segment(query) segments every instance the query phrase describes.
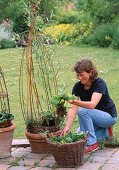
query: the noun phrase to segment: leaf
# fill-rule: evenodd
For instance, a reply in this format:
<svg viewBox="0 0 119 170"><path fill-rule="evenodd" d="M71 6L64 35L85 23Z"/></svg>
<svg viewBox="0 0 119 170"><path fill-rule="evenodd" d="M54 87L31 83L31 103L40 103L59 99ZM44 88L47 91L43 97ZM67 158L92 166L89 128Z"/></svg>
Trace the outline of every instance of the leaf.
<svg viewBox="0 0 119 170"><path fill-rule="evenodd" d="M51 98L51 104L52 104L56 106L59 104L60 100L60 99L55 96Z"/></svg>
<svg viewBox="0 0 119 170"><path fill-rule="evenodd" d="M69 103L65 102L64 105L65 108L71 108L71 105Z"/></svg>
<svg viewBox="0 0 119 170"><path fill-rule="evenodd" d="M72 101L76 100L75 94L74 96L73 94L70 98L71 102Z"/></svg>

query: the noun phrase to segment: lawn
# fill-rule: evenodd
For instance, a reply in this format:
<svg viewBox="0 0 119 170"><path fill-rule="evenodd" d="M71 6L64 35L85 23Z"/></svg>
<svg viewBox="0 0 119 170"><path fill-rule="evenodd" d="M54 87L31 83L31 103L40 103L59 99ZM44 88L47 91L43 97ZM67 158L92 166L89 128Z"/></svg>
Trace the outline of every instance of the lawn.
<svg viewBox="0 0 119 170"><path fill-rule="evenodd" d="M82 58L88 58L92 60L95 64L97 67L99 73L99 77L103 78L106 82L108 86L109 92L111 97L115 103L117 108L118 113L119 111L118 99L119 97L119 50L114 50L106 48L102 48L85 46L78 47L66 46L60 46L57 48L55 48L54 62L56 68L60 68L59 72L58 81L59 87L63 88L64 85L65 87L65 91L69 93L71 93L73 85L77 81L76 78L75 74L72 70L72 67L76 62ZM9 95L10 103L11 113L13 113L15 117L14 122L15 123L17 127L14 134L14 138L25 138L25 124L22 115L20 106L19 95L19 78L20 62L23 50L23 48L13 48L15 49L10 49L0 50L0 63L2 67L4 74L6 82ZM79 125L78 122L78 118L76 117L74 122L71 128L72 131L76 131ZM114 134L119 138L118 128L119 122L119 120L114 127ZM54 50L54 46L52 46L53 48Z"/></svg>

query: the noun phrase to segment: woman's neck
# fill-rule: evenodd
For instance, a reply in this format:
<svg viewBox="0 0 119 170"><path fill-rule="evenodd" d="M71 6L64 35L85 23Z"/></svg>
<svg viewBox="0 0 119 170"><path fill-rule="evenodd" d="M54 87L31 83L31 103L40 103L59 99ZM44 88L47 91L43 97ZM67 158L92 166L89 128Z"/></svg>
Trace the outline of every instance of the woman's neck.
<svg viewBox="0 0 119 170"><path fill-rule="evenodd" d="M92 81L91 81L85 84L84 85L84 89L88 90L88 88L89 90L92 84Z"/></svg>

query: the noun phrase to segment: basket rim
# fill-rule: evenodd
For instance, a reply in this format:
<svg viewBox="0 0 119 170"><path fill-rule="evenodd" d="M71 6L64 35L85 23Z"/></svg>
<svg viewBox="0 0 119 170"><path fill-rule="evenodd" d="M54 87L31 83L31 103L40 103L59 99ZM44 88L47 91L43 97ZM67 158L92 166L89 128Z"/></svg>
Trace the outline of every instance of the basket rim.
<svg viewBox="0 0 119 170"><path fill-rule="evenodd" d="M88 131L87 131L83 139L79 141L77 141L70 143L63 143L65 144L59 143L55 143L50 141L50 137L52 136L48 137L47 138L48 134L45 135L45 138L47 142L55 146L58 145L59 147L62 146L66 146L70 145L79 144L86 140L87 140L88 136Z"/></svg>

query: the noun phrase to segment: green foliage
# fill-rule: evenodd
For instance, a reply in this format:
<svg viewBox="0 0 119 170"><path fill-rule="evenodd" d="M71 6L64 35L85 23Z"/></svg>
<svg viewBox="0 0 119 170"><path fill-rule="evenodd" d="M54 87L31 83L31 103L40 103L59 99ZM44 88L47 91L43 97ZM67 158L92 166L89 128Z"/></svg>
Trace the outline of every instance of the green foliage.
<svg viewBox="0 0 119 170"><path fill-rule="evenodd" d="M37 125L36 119L35 121L33 118L28 117L25 122L26 126L27 127L32 126L30 125L35 126Z"/></svg>
<svg viewBox="0 0 119 170"><path fill-rule="evenodd" d="M14 23L15 18L21 14L24 9L24 7L23 3L20 2L22 1L16 0L8 0L10 1L4 0L0 0L0 14L1 18L0 16L0 21L1 23L3 19L11 19Z"/></svg>
<svg viewBox="0 0 119 170"><path fill-rule="evenodd" d="M33 118L28 117L25 122L27 128L29 129L29 127L36 127L47 126L51 126L49 127L57 125L56 124L56 116L55 112L46 111L48 112L44 112L44 114L38 119L37 120Z"/></svg>
<svg viewBox="0 0 119 170"><path fill-rule="evenodd" d="M104 147L105 143L105 140L98 140L100 139L97 140L99 145L99 149L103 149L105 146Z"/></svg>
<svg viewBox="0 0 119 170"><path fill-rule="evenodd" d="M73 95L66 94L64 91L60 90L59 89L59 93L51 98L51 104L55 106L56 108L60 108L62 106L68 108L70 108L70 105L67 104L69 103L65 102L69 100L73 101L77 98Z"/></svg>
<svg viewBox="0 0 119 170"><path fill-rule="evenodd" d="M60 25L56 25L48 27L45 28L44 32L46 36L47 37L48 37L52 40L58 42L64 42L68 41L68 42L72 41L73 38L77 36L77 30L76 30L74 25L72 24L58 24Z"/></svg>
<svg viewBox="0 0 119 170"><path fill-rule="evenodd" d="M57 1L55 0L41 0L40 3L38 10L39 11L39 15L42 16L42 17L45 23L46 22L47 24L48 21L52 16L54 12L55 7L57 3Z"/></svg>
<svg viewBox="0 0 119 170"><path fill-rule="evenodd" d="M104 142L105 146L116 147L114 146L119 146L119 141L117 137L115 136L111 136Z"/></svg>
<svg viewBox="0 0 119 170"><path fill-rule="evenodd" d="M79 13L77 11L69 10L64 10L63 7L57 7L55 10L55 14L53 18L59 23L57 24L62 24L62 23L66 24L77 23L79 22Z"/></svg>
<svg viewBox="0 0 119 170"><path fill-rule="evenodd" d="M67 135L67 133L63 136L58 136L60 137L55 136L51 136L50 141L54 143L58 143L65 144L74 142L82 140L84 138L85 134L84 132L80 131L78 134L76 133L69 132Z"/></svg>
<svg viewBox="0 0 119 170"><path fill-rule="evenodd" d="M46 112L45 112L40 121L41 121L41 125L44 126L51 126L49 127L53 126L56 126L56 119L57 117L55 111L54 112L52 111L48 111Z"/></svg>
<svg viewBox="0 0 119 170"><path fill-rule="evenodd" d="M115 49L119 49L119 26L117 30L117 31L114 36L112 43L110 46L111 47Z"/></svg>
<svg viewBox="0 0 119 170"><path fill-rule="evenodd" d="M39 166L39 162L41 161L35 161L33 165L32 164L32 168L35 168Z"/></svg>
<svg viewBox="0 0 119 170"><path fill-rule="evenodd" d="M109 47L109 46L112 42L116 31L117 29L117 25L113 23L105 23L107 24L103 24L96 27L94 31L90 37L90 43L93 45L95 45L103 47Z"/></svg>
<svg viewBox="0 0 119 170"><path fill-rule="evenodd" d="M9 165L12 165L8 168L11 168L13 166L19 166L20 165L19 160L20 162L20 158L17 157L16 159L9 163Z"/></svg>
<svg viewBox="0 0 119 170"><path fill-rule="evenodd" d="M110 136L106 139L102 140L98 140L99 148L102 149L106 146L107 147L114 147L119 146L119 141L117 137L115 136Z"/></svg>
<svg viewBox="0 0 119 170"><path fill-rule="evenodd" d="M20 34L28 33L29 27L27 23L28 23L27 19L28 20L25 14L23 13L19 15L15 18L13 28L13 30L15 33Z"/></svg>
<svg viewBox="0 0 119 170"><path fill-rule="evenodd" d="M0 115L0 123L2 123L6 121L10 121L14 119L14 116L12 114L5 112L1 112Z"/></svg>
<svg viewBox="0 0 119 170"><path fill-rule="evenodd" d="M2 39L0 43L0 49L12 48L16 47L16 42L15 41L11 41L6 39Z"/></svg>
<svg viewBox="0 0 119 170"><path fill-rule="evenodd" d="M119 6L119 2L114 0L113 1L103 0L89 0L85 1L81 0L77 0L76 5L77 9L80 11L89 12L92 18L95 18L97 22L97 24L111 22L113 21L115 17L119 15L119 11L118 10Z"/></svg>
<svg viewBox="0 0 119 170"><path fill-rule="evenodd" d="M77 39L76 37L73 43L74 46L80 46L78 45L85 43L83 44L88 44L89 42L89 38L92 32L93 32L93 26L94 28L93 23L94 22L90 22L87 24L83 24L81 23L76 25L76 29L79 35L78 37L77 35Z"/></svg>
<svg viewBox="0 0 119 170"><path fill-rule="evenodd" d="M36 19L36 24L37 28L42 28L44 26L44 22L41 16L37 16Z"/></svg>

